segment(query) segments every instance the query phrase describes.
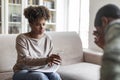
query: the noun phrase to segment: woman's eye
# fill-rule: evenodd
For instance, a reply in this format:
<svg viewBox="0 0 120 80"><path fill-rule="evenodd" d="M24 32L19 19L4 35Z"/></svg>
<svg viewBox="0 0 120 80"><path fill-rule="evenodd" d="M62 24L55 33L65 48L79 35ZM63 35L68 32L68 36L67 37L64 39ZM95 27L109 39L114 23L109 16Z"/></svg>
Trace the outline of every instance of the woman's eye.
<svg viewBox="0 0 120 80"><path fill-rule="evenodd" d="M43 26L45 26L45 23L43 23Z"/></svg>

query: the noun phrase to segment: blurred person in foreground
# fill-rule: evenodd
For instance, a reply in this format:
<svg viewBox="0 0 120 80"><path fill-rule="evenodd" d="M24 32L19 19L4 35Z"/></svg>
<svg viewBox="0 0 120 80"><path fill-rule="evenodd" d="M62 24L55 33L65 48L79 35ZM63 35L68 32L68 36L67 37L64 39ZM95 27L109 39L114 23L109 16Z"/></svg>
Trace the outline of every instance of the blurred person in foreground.
<svg viewBox="0 0 120 80"><path fill-rule="evenodd" d="M100 8L96 14L94 25L96 29L97 30L93 32L93 34L95 37L95 42L98 46L104 50L103 58L102 59L102 63L100 75L100 80L120 80L120 10L116 5L110 4L108 4Z"/></svg>

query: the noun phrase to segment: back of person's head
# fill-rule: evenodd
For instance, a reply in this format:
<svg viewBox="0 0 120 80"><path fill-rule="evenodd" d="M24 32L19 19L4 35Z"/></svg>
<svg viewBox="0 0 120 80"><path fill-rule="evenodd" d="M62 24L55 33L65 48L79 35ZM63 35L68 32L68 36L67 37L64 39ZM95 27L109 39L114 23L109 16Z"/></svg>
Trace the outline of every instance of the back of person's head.
<svg viewBox="0 0 120 80"><path fill-rule="evenodd" d="M116 5L110 4L108 4L104 6L99 9L96 15L95 19L94 26L102 26L102 22L101 18L104 17L111 18L115 19L120 18L120 10Z"/></svg>
<svg viewBox="0 0 120 80"><path fill-rule="evenodd" d="M49 20L50 16L50 11L48 10L49 9L43 6L30 6L24 9L24 14L25 18L27 18L30 24L31 23L32 23L39 20L40 19L44 18L45 20Z"/></svg>

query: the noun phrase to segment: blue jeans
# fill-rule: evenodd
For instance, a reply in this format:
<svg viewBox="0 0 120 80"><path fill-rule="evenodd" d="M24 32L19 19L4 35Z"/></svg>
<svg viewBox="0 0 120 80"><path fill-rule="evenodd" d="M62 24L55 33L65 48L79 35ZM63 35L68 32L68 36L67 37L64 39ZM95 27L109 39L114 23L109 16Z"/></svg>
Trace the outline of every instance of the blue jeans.
<svg viewBox="0 0 120 80"><path fill-rule="evenodd" d="M34 71L22 70L20 71L19 71L15 73L14 72L13 79L14 80L61 80L60 75L57 73L52 73L54 72L50 73L45 73L39 72L35 71L37 72Z"/></svg>

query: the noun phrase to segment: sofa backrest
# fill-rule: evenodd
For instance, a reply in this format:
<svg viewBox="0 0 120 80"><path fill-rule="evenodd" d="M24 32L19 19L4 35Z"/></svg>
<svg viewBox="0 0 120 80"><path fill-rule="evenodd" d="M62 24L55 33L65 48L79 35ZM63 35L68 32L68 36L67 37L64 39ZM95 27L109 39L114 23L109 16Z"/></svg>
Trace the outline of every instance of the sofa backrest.
<svg viewBox="0 0 120 80"><path fill-rule="evenodd" d="M4 35L2 35L1 33L0 38L0 72L9 71L11 71L14 64L15 64L17 56L15 48L15 40L17 35L11 35L13 34L7 35L2 34Z"/></svg>
<svg viewBox="0 0 120 80"><path fill-rule="evenodd" d="M59 54L62 58L62 65L66 65L73 64L83 61L83 56L82 45L81 40L79 36L76 32L59 32L55 33L57 32L51 32L53 33L48 33L52 38L54 46L55 53L57 51L61 51L59 52L63 51L63 53Z"/></svg>
<svg viewBox="0 0 120 80"><path fill-rule="evenodd" d="M62 58L62 65L66 65L73 64L80 62L83 60L83 56L82 47L81 41L78 35L76 34L78 33L72 32L47 32L48 35L50 35L53 41L54 49L54 51L60 51L64 52L59 54ZM12 67L13 67L16 61L17 57L17 55L15 47L15 40L17 35L13 35L9 34L11 35L0 35L0 44L1 42L0 51L0 72L8 71L12 71Z"/></svg>

